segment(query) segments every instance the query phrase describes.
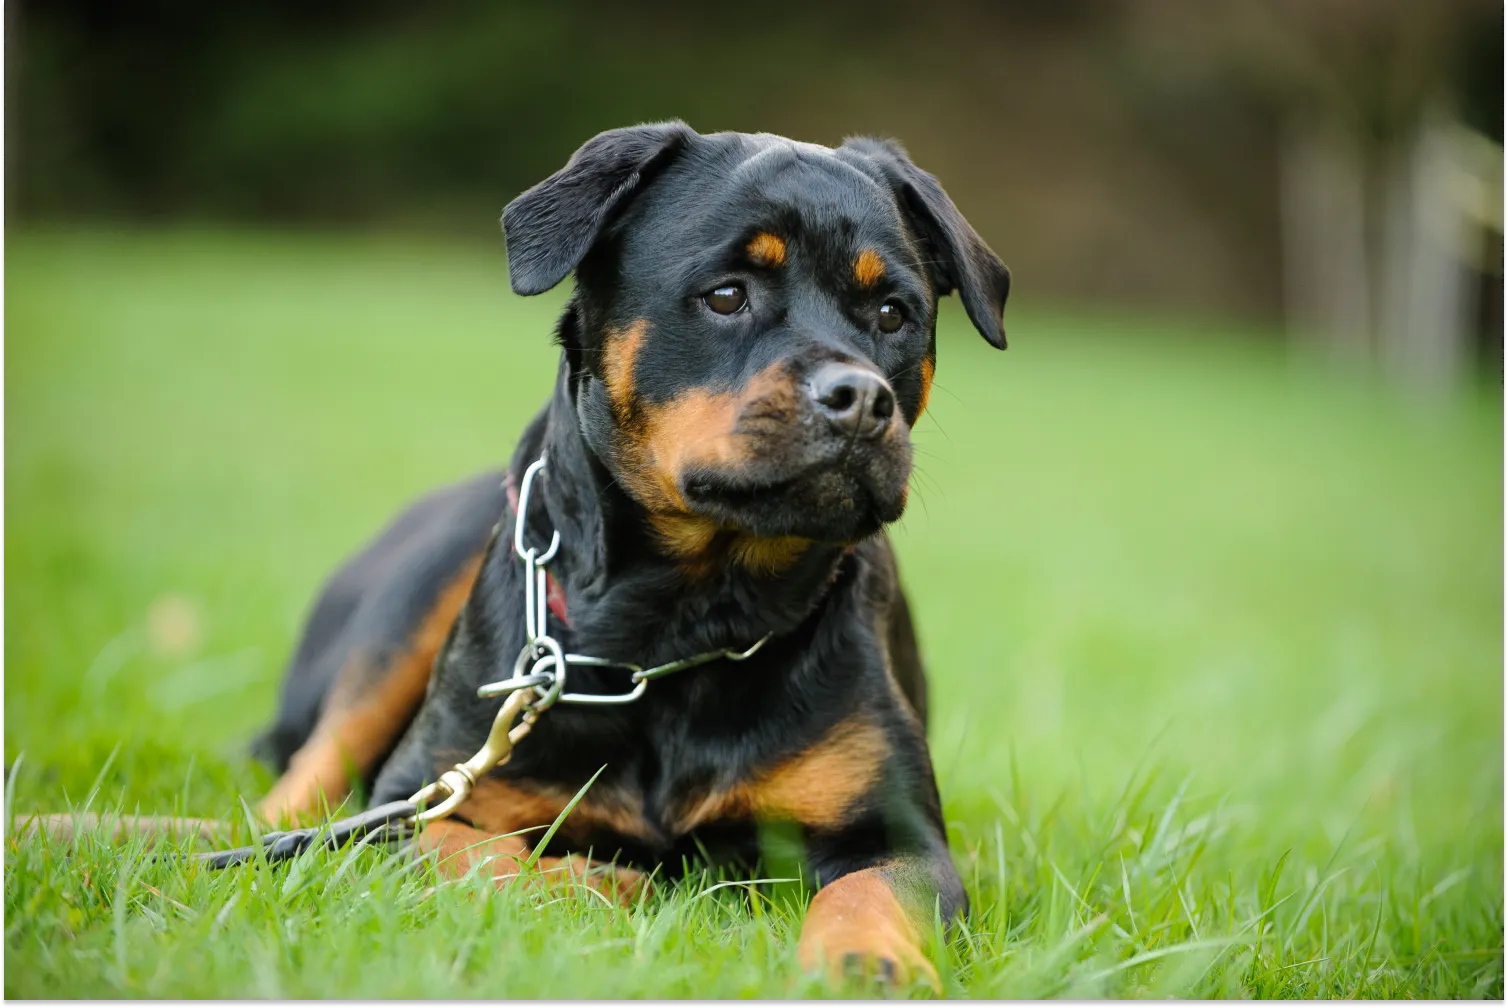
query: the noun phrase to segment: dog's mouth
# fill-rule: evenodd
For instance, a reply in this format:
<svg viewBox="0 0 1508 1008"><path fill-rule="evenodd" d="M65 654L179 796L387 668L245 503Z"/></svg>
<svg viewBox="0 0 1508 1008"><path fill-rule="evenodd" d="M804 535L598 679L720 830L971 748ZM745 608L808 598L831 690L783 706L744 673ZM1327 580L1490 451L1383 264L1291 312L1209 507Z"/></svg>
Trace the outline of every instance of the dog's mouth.
<svg viewBox="0 0 1508 1008"><path fill-rule="evenodd" d="M824 450L799 453L816 457L784 458L794 446L787 444L772 450L754 452L746 463L737 467L697 466L679 474L680 492L690 510L722 527L764 538L789 536L845 545L877 532L882 526L899 518L904 509L910 465L910 447L903 439L888 445L827 445Z"/></svg>

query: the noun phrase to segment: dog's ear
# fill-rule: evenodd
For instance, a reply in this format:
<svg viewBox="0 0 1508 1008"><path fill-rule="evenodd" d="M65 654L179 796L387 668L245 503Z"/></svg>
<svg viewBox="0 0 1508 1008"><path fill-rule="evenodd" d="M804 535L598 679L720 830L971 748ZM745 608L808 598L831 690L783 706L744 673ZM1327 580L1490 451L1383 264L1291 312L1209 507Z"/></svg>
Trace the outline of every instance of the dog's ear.
<svg viewBox="0 0 1508 1008"><path fill-rule="evenodd" d="M519 295L534 295L551 289L577 266L605 227L635 192L697 134L681 121L672 121L615 129L600 133L577 150L562 169L516 197L503 211L502 224L506 240L511 288Z"/></svg>
<svg viewBox="0 0 1508 1008"><path fill-rule="evenodd" d="M840 151L852 151L880 171L882 183L889 184L902 208L912 218L926 242L940 296L957 290L970 320L981 335L998 350L1007 347L1002 317L1010 286L1009 270L958 210L934 176L915 166L899 142L860 137L847 139Z"/></svg>

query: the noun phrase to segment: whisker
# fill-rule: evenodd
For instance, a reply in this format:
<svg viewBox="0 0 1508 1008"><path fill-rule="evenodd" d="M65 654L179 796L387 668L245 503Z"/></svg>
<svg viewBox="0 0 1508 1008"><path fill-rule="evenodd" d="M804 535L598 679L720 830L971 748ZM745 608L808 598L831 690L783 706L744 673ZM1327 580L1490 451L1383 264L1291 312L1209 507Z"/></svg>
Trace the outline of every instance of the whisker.
<svg viewBox="0 0 1508 1008"><path fill-rule="evenodd" d="M965 404L965 400L949 389L939 383L934 379L932 386L944 392L950 396L961 405Z"/></svg>
<svg viewBox="0 0 1508 1008"><path fill-rule="evenodd" d="M933 424L946 440L952 443L951 437L941 423L937 419L935 412L927 411L920 420L929 421Z"/></svg>

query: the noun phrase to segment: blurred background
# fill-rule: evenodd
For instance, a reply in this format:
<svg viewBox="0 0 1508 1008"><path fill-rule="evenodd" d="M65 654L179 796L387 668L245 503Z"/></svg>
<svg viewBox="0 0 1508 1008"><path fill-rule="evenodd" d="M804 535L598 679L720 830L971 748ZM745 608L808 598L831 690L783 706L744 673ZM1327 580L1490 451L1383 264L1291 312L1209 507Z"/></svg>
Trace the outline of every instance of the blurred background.
<svg viewBox="0 0 1508 1008"><path fill-rule="evenodd" d="M1058 991L1009 978L1096 913L1127 938L1119 955L1271 920L1283 942L1171 993L1502 996L1503 724L1503 22L1501 6L1478 0L1048 0L744 4L223 0L217 4L11 0L6 15L5 469L5 749L8 808L52 811L80 803L221 817L270 784L245 747L273 710L279 678L321 580L415 495L502 462L545 395L559 355L547 337L570 289L522 299L509 292L499 211L601 129L678 116L700 130L763 130L830 144L857 132L900 138L1014 270L1006 354L984 345L951 297L941 309L937 389L916 429L911 505L893 533L932 678L932 748L955 854L981 906L1008 901L969 989L989 997ZM227 942L211 970L196 932L122 931L108 899L68 895L78 871L36 851L6 866L8 995L114 993L126 958L144 993L389 994L372 962L412 963L406 952L356 955L347 974L325 971L332 922L299 931L307 952L262 958ZM746 996L753 989L709 976L689 990ZM261 942L288 949L281 908ZM1086 997L1135 989L1091 984Z"/></svg>
<svg viewBox="0 0 1508 1008"><path fill-rule="evenodd" d="M1452 389L1476 374L1502 375L1502 7L1487 0L1260 0L1212 5L1195 0L1060 0L772 3L734 12L681 2L326 2L129 3L19 0L7 5L7 220L203 220L417 229L493 242L500 206L559 165L590 134L631 122L681 116L699 130L771 131L826 144L866 131L898 137L937 176L1015 272L1020 304L1062 304L1260 321L1335 358L1377 368L1421 387Z"/></svg>

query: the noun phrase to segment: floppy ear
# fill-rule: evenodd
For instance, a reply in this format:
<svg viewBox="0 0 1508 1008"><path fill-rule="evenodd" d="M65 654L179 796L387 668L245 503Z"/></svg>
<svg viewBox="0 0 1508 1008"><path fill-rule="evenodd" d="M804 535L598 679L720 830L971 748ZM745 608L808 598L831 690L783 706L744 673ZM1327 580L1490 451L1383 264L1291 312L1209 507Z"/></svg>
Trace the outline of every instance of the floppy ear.
<svg viewBox="0 0 1508 1008"><path fill-rule="evenodd" d="M903 210L911 216L927 241L940 296L956 290L975 329L997 350L1007 347L1002 317L1010 286L1010 272L971 225L966 221L933 175L917 167L897 141L850 137L840 149L860 154L895 192Z"/></svg>
<svg viewBox="0 0 1508 1008"><path fill-rule="evenodd" d="M563 168L515 198L503 211L502 225L506 239L511 288L519 295L534 295L551 289L577 266L605 227L641 185L697 134L681 121L672 121L603 131L578 149Z"/></svg>

